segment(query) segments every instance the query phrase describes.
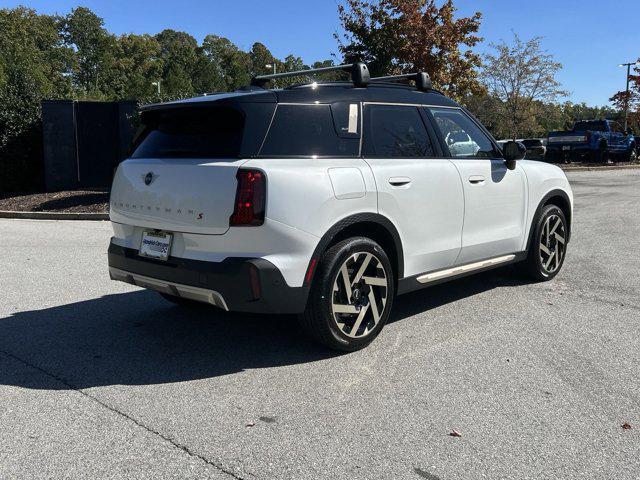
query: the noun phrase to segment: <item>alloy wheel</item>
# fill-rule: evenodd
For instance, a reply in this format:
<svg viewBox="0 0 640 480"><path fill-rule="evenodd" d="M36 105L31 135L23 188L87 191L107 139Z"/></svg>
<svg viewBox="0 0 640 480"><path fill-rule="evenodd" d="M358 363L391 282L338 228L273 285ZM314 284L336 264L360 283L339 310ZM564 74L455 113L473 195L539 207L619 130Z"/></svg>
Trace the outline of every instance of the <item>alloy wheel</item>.
<svg viewBox="0 0 640 480"><path fill-rule="evenodd" d="M546 274L552 274L556 272L562 264L566 249L566 235L564 223L562 219L559 215L552 214L546 219L541 232L541 236L539 244L540 256L541 263L543 270Z"/></svg>
<svg viewBox="0 0 640 480"><path fill-rule="evenodd" d="M368 335L379 322L383 314L387 301L389 276L379 258L368 252L358 252L346 259L339 270L334 281L332 292L332 315L338 327L343 334L351 338L362 338Z"/></svg>

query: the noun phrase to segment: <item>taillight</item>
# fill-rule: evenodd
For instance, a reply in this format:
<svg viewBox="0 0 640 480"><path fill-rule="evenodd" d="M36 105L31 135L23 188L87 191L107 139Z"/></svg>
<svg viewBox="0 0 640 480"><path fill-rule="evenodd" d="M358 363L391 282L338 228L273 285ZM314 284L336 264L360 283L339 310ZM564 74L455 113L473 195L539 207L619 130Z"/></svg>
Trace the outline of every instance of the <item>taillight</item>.
<svg viewBox="0 0 640 480"><path fill-rule="evenodd" d="M264 223L266 187L266 180L263 172L257 170L241 169L237 173L237 187L234 211L229 220L230 226L258 226Z"/></svg>

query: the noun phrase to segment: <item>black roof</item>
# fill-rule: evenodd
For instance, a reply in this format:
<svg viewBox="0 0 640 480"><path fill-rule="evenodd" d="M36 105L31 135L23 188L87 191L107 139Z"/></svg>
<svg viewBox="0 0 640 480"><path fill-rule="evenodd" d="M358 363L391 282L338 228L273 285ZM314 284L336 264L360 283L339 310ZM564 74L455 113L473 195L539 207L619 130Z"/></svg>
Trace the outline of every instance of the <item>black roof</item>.
<svg viewBox="0 0 640 480"><path fill-rule="evenodd" d="M230 93L213 94L177 101L144 106L142 110L159 110L210 105L214 102L223 104L230 103L305 103L372 102L428 105L458 107L457 103L435 90L421 91L412 86L389 83L372 83L365 87L356 87L352 82L336 82L334 83L314 83L295 86L279 90L264 89L255 87Z"/></svg>

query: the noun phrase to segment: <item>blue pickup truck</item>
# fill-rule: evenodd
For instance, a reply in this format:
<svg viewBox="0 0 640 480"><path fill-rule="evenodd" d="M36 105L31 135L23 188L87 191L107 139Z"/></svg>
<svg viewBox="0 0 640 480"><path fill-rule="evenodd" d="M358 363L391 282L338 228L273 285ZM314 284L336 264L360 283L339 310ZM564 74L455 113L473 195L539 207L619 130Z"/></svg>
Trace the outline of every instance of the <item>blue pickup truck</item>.
<svg viewBox="0 0 640 480"><path fill-rule="evenodd" d="M575 122L572 131L558 131L549 133L547 145L547 160L554 161L562 161L566 163L573 161L583 161L605 163L614 156L620 158L624 161L633 161L637 160L636 139L630 131L625 132L618 122L610 120L588 120Z"/></svg>

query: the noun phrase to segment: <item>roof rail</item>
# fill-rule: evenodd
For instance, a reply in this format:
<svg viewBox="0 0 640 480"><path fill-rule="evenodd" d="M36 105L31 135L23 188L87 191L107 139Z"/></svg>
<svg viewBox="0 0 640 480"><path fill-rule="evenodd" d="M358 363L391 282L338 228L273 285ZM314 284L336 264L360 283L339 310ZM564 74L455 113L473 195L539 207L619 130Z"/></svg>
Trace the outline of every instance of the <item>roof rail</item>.
<svg viewBox="0 0 640 480"><path fill-rule="evenodd" d="M414 80L416 84L416 88L421 91L433 90L433 85L431 80L429 76L426 72L420 72L416 73L412 73L379 77L371 78L370 83L391 82L401 80Z"/></svg>
<svg viewBox="0 0 640 480"><path fill-rule="evenodd" d="M368 68L366 64L361 62L350 64L345 64L336 66L316 68L268 75L264 75L253 77L251 81L251 86L257 86L262 87L271 80L282 78L286 78L300 76L305 76L311 74L338 71L343 71L351 73L351 79L356 87L364 87L370 82L370 76Z"/></svg>

